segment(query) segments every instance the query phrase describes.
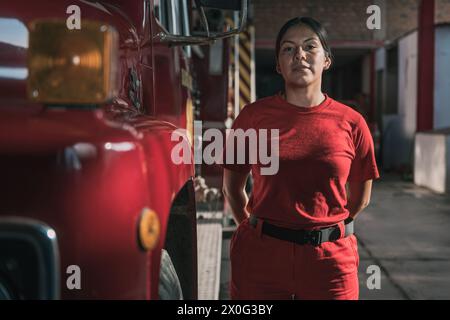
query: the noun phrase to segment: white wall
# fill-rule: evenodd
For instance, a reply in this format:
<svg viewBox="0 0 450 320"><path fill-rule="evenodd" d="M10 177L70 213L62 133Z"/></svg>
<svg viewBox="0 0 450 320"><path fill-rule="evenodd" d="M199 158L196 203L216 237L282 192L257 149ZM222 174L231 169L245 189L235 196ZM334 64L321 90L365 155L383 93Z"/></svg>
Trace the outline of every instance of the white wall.
<svg viewBox="0 0 450 320"><path fill-rule="evenodd" d="M418 41L417 32L414 32L399 41L399 94L398 98L399 114L403 118L405 134L408 138L412 138L416 130L417 100L417 74L418 70L417 57Z"/></svg>
<svg viewBox="0 0 450 320"><path fill-rule="evenodd" d="M415 154L414 179L416 184L427 187L439 193L450 192L450 75L450 26L437 26L435 30L435 50L434 73L434 87L433 132L416 133Z"/></svg>
<svg viewBox="0 0 450 320"><path fill-rule="evenodd" d="M443 129L430 132L421 132L416 134L415 151L414 180L415 184L429 188L439 193L450 192L450 129L442 130Z"/></svg>
<svg viewBox="0 0 450 320"><path fill-rule="evenodd" d="M446 127L450 127L450 26L437 26L435 32L435 67L434 90L434 117L433 128L437 129Z"/></svg>
<svg viewBox="0 0 450 320"><path fill-rule="evenodd" d="M400 135L399 140L402 142L397 146L398 159L395 159L396 165L408 164L412 166L413 156L413 150L414 136L416 129L417 105L417 76L418 68L417 57L418 35L416 31L399 40L399 61L398 65L399 69L398 82L398 106L399 126L398 130Z"/></svg>
<svg viewBox="0 0 450 320"><path fill-rule="evenodd" d="M446 192L446 178L447 172L446 161L446 144L447 140L445 135L429 133L423 133L421 132L416 134L415 149L414 182L417 185L426 187L440 193Z"/></svg>

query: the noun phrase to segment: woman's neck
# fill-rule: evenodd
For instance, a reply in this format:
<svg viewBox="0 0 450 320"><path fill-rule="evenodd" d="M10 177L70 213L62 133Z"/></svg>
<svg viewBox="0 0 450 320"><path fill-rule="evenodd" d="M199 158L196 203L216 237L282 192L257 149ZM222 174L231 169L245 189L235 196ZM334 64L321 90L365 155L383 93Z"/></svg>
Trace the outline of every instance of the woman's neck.
<svg viewBox="0 0 450 320"><path fill-rule="evenodd" d="M291 103L291 104L303 107L307 107L316 106L320 104L324 101L325 97L320 88L321 87L315 88L307 87L301 88L295 87L297 88L292 88L286 87L285 92L284 98L285 98L287 102Z"/></svg>

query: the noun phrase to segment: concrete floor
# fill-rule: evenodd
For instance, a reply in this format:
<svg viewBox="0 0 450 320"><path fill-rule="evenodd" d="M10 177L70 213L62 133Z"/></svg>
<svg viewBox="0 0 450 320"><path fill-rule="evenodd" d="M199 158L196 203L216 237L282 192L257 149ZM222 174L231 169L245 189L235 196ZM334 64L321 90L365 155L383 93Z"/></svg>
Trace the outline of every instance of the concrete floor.
<svg viewBox="0 0 450 320"><path fill-rule="evenodd" d="M359 268L360 290L360 299L450 299L450 196L436 194L426 189L415 186L412 182L404 182L396 175L383 173L381 179L374 182L370 206L361 213L356 222L355 228L359 243L360 264ZM230 233L224 235L222 246L222 258L219 299L228 299L228 288L230 269L229 254ZM367 281L371 275L366 272L369 265L379 266L381 273L380 289L368 290Z"/></svg>

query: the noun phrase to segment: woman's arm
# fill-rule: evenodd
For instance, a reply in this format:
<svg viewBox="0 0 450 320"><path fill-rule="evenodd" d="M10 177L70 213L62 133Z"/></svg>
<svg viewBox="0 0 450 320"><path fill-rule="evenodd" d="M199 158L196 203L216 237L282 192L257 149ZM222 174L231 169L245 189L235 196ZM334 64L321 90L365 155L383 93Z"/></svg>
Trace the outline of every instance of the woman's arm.
<svg viewBox="0 0 450 320"><path fill-rule="evenodd" d="M350 213L349 218L355 219L360 212L369 205L370 201L372 185L372 180L368 180L364 182L358 182L348 181L348 199L346 208L348 209Z"/></svg>
<svg viewBox="0 0 450 320"><path fill-rule="evenodd" d="M239 224L249 216L249 212L245 208L248 202L248 197L245 191L245 186L246 182L249 172L245 173L238 172L226 169L224 169L223 184L222 190L225 197L230 205L233 215L233 217L236 223Z"/></svg>

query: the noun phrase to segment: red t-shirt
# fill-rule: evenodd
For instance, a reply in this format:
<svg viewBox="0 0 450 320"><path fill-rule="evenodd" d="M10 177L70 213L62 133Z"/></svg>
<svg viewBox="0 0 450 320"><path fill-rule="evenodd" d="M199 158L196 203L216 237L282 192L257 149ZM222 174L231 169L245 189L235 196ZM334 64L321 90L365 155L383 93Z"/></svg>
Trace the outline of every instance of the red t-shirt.
<svg viewBox="0 0 450 320"><path fill-rule="evenodd" d="M372 137L364 118L351 108L328 97L319 105L311 107L299 107L289 103L278 94L257 101L244 107L233 123L232 129L279 129L279 171L273 175L261 175L261 167L269 167L258 162L250 165L248 159L248 143L243 151L246 156L245 164L221 164L226 169L244 172L252 171L254 182L253 190L247 208L249 212L274 224L287 227L307 229L331 226L346 219L350 213L346 210L347 198L345 185L347 181L363 181L379 178L375 157ZM223 157L224 163L226 151L226 147Z"/></svg>

